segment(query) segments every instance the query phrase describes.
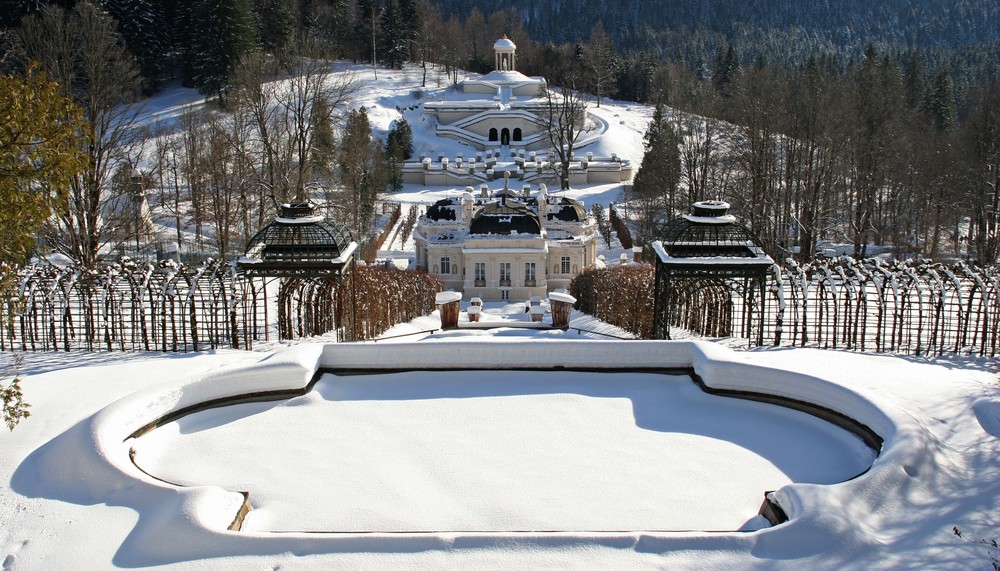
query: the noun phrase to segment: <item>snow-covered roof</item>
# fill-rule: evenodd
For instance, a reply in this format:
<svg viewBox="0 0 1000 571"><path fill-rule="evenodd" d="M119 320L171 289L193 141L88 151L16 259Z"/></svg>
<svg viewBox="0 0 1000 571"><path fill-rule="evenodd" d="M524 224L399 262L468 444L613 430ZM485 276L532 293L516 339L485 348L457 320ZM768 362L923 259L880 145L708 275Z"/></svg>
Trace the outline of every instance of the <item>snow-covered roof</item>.
<svg viewBox="0 0 1000 571"><path fill-rule="evenodd" d="M499 70L495 70L483 76L478 80L466 80L469 81L477 81L500 84L523 83L541 83L542 79L532 78L518 71L512 70L503 71Z"/></svg>
<svg viewBox="0 0 1000 571"><path fill-rule="evenodd" d="M509 37L504 36L496 41L494 45L494 50L512 50L517 48L513 41L508 38Z"/></svg>

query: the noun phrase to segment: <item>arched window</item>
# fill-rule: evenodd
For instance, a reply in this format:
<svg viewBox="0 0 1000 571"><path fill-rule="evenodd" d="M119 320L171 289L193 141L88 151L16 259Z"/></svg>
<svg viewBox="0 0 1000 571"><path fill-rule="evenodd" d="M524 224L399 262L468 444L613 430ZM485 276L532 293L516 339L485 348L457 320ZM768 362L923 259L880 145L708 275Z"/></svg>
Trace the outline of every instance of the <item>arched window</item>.
<svg viewBox="0 0 1000 571"><path fill-rule="evenodd" d="M495 128L491 128L489 131L489 141L494 142L498 140L498 130Z"/></svg>
<svg viewBox="0 0 1000 571"><path fill-rule="evenodd" d="M515 128L513 131L512 141L518 142L522 141L522 132L521 128Z"/></svg>
<svg viewBox="0 0 1000 571"><path fill-rule="evenodd" d="M507 128L503 128L501 132L501 145L510 145L510 130Z"/></svg>

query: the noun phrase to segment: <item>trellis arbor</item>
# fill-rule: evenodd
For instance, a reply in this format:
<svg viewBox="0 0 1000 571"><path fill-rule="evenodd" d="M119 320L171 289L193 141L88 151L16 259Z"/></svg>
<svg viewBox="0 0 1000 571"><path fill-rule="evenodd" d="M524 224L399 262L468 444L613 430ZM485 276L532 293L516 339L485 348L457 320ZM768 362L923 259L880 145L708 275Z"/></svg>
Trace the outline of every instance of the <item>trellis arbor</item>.
<svg viewBox="0 0 1000 571"><path fill-rule="evenodd" d="M138 350L193 351L226 347L250 349L254 341L266 336L266 301L231 264L210 260L199 266L180 265L169 260L155 264L137 264L126 257L118 262L94 269L71 266L35 265L20 269L2 268L9 275L0 281L14 286L4 291L0 307L3 317L0 333L0 350Z"/></svg>
<svg viewBox="0 0 1000 571"><path fill-rule="evenodd" d="M739 336L762 343L764 331L763 314L766 297L766 278L774 263L764 252L758 239L729 213L730 204L718 200L695 203L691 214L668 222L661 228L659 239L650 245L656 255L653 322L653 338L670 339L670 324L707 336Z"/></svg>
<svg viewBox="0 0 1000 571"><path fill-rule="evenodd" d="M996 356L1000 326L1000 277L995 268L980 268L961 263L949 266L920 259L896 261L875 258L857 261L847 257L819 259L800 266L793 263L772 277L769 288L773 301L767 308L765 344L911 353L918 355L939 355L945 353L961 353Z"/></svg>
<svg viewBox="0 0 1000 571"><path fill-rule="evenodd" d="M352 274L357 246L350 231L341 223L316 214L315 205L307 202L280 205L279 216L249 240L245 254L238 262L257 292L263 293L274 279L278 279L278 332L281 339L316 335L336 330L337 340L355 341L356 295Z"/></svg>

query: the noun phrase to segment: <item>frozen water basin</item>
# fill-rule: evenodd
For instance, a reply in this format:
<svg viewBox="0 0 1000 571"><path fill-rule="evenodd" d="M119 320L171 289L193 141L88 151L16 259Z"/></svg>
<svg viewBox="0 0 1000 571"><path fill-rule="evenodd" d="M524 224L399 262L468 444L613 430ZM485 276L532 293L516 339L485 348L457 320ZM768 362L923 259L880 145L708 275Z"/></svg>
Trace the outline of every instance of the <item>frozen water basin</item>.
<svg viewBox="0 0 1000 571"><path fill-rule="evenodd" d="M133 441L135 463L152 476L182 485L212 485L248 493L253 509L244 520L243 531L377 532L627 531L738 530L756 515L766 492L794 482L830 484L849 479L869 469L876 453L853 434L808 414L779 406L706 394L684 374L510 370L457 370L348 375L324 374L308 394L283 401L234 405L195 412L165 424Z"/></svg>

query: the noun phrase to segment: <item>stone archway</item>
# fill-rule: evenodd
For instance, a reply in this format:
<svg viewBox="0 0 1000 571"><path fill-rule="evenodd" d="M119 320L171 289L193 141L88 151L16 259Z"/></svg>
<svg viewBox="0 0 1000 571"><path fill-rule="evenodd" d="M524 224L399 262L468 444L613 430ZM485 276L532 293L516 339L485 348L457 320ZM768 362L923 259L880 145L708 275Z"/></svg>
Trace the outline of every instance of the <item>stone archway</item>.
<svg viewBox="0 0 1000 571"><path fill-rule="evenodd" d="M510 129L506 127L502 129L500 136L500 141L502 146L506 146L510 144L511 136Z"/></svg>
<svg viewBox="0 0 1000 571"><path fill-rule="evenodd" d="M522 141L522 129L520 128L514 128L513 131L512 141L518 142Z"/></svg>
<svg viewBox="0 0 1000 571"><path fill-rule="evenodd" d="M494 142L498 140L498 130L495 128L490 128L488 136L488 140L492 142Z"/></svg>

